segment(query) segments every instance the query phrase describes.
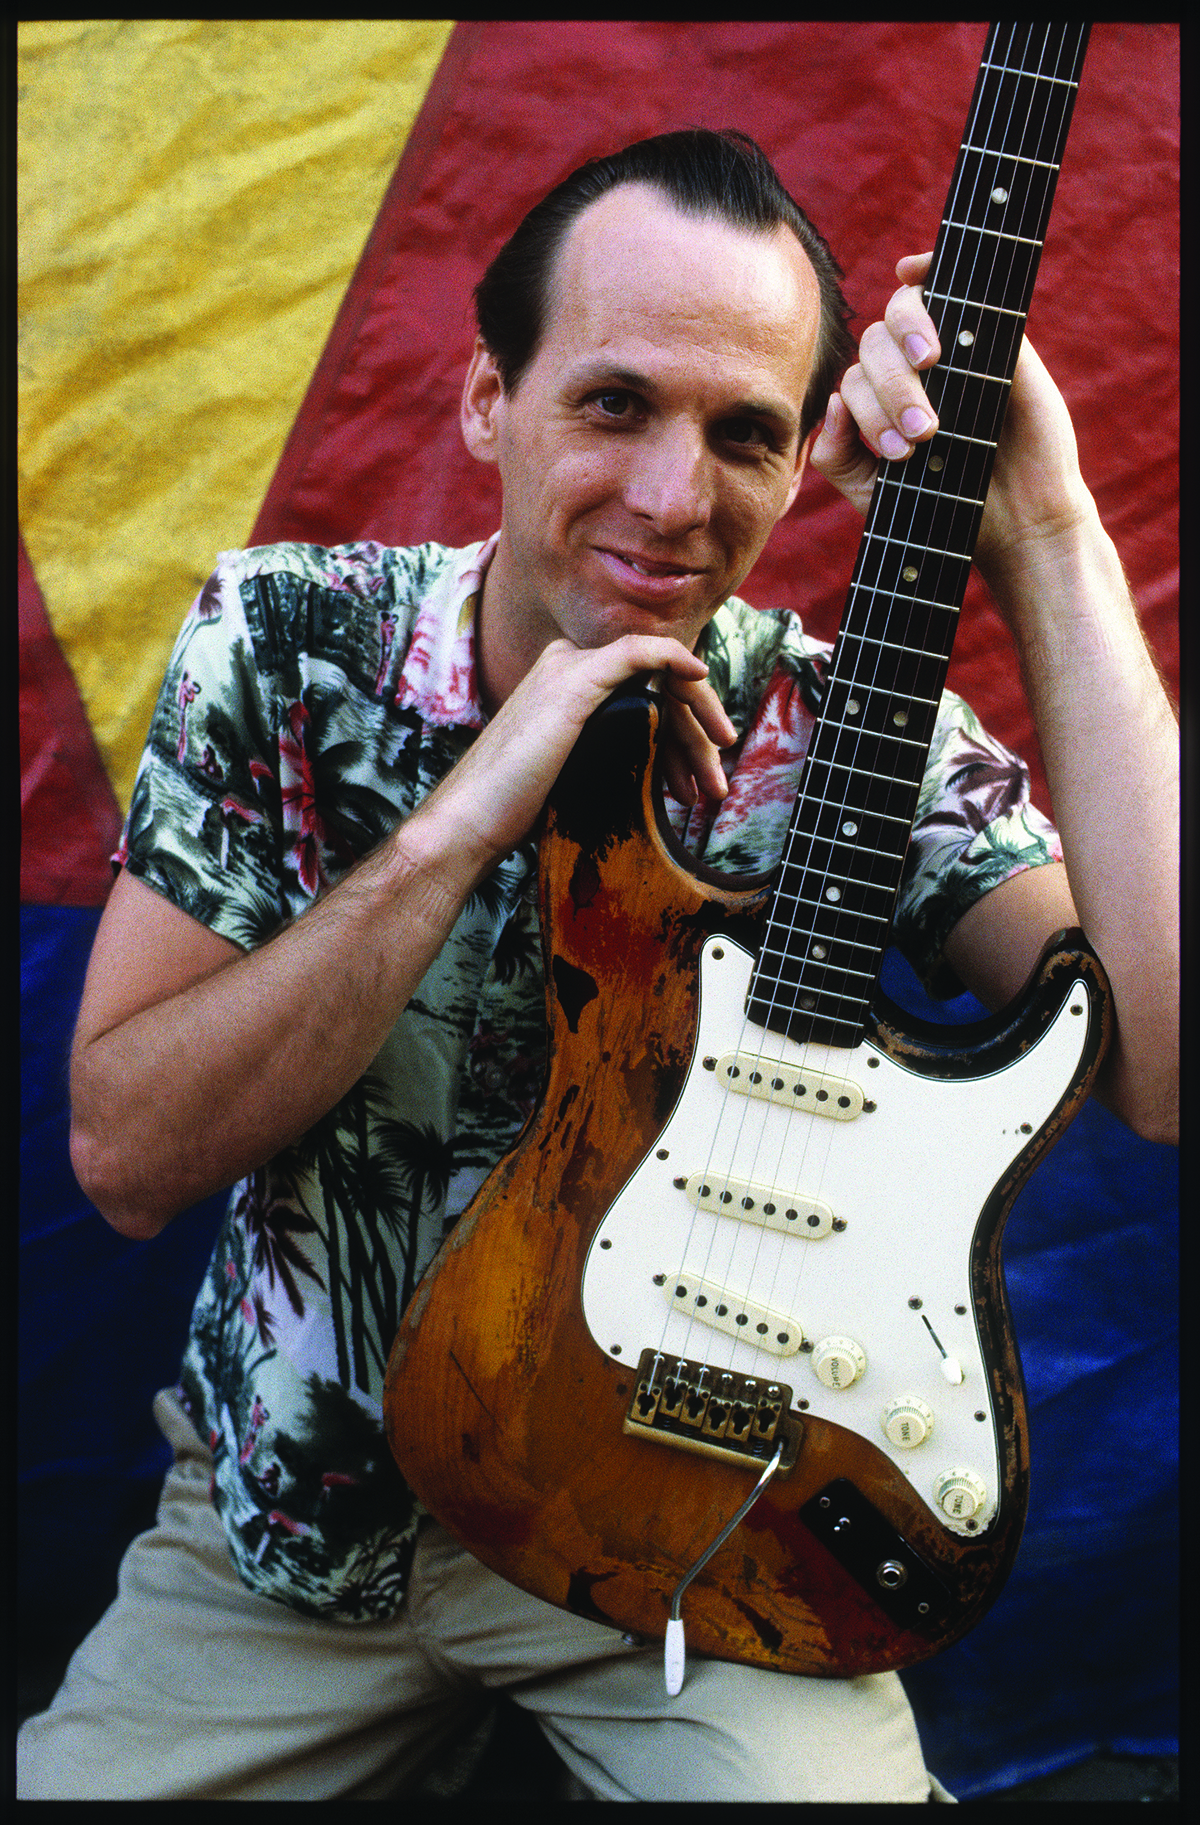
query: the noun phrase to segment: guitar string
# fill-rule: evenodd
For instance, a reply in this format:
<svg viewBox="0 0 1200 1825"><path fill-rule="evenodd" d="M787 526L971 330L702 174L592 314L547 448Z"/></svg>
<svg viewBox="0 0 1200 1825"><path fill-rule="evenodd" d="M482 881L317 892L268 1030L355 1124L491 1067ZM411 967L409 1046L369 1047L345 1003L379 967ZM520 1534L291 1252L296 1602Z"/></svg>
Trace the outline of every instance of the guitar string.
<svg viewBox="0 0 1200 1825"><path fill-rule="evenodd" d="M853 690L862 693L888 691L889 705L894 704L903 711L910 707L912 703L897 703L897 688L880 684L880 672L885 660L885 648L882 640L878 641L870 676L859 670L866 654L870 663L868 649L860 638L857 655L852 656L848 683L846 687L847 698ZM968 283L964 286L961 279L961 266L955 264L948 273L945 288L948 298L978 297L978 269L984 242L981 235L976 235L974 239L976 243L970 255L972 269ZM1028 136L1029 118L1036 89L1035 84L1030 90L1026 118L1021 130L1021 136L1016 143L1025 149L1014 154L1009 130L1011 122L1007 124L996 155L997 164L1007 158L1030 155L1040 149L1039 135L1045 132L1045 120L1038 126L1032 143ZM932 651L934 647L929 631L933 612L929 599L922 590L922 596L926 606L924 626L919 631L919 639L914 641L913 632L918 612L915 600L908 608L907 640L888 644L900 646L902 650ZM968 156L961 161L961 172L957 168L946 210L947 221L954 222L956 218L956 204L961 209L962 204L961 194L968 176L971 161ZM1009 72L1013 71L1013 37L1009 39L1007 46L1000 46L997 37L990 61L985 50L985 63ZM787 1310L797 1311L797 1302L805 1268L808 1263L807 1247L800 1255L793 1278L793 1286L789 1292ZM887 531L879 533L880 537L895 541L895 534L899 516L905 501L904 488L897 488L891 506L891 516ZM985 179L987 168L986 159L981 157L976 166L972 182L977 195L968 199L966 213L970 219L970 203L978 200L978 188L984 181L996 184L996 172L992 170L989 178ZM844 929L848 916L842 907L838 907L833 921L835 938L839 950L844 949ZM964 150L967 143L978 145L978 119L977 110L973 108L964 136ZM992 104L993 118L983 138L984 146L993 144L992 134L994 130L995 111L1003 92L1003 85L999 84ZM854 732L854 758L859 759L863 741L868 739L868 733L864 725L860 725ZM1015 69L1022 75L1034 74L1026 69L1027 43L1025 51L1018 53ZM996 267L1005 244L998 238L995 243L992 258L993 271L991 277L994 281ZM1014 192L1010 189L1008 196L1004 200L999 233L1006 233L1005 225L1008 218L1008 204ZM1006 286L1011 285L1012 273L1015 260L1015 251L1018 243L1013 242L1009 257L1009 267L1005 277ZM690 1354L692 1349L690 1339L697 1321L694 1313L689 1313L690 1321L688 1334L689 1340L682 1353ZM741 1340L731 1337L728 1349L722 1352L726 1359L724 1366L728 1366L732 1359L732 1351ZM952 505L951 512L952 524L970 516L973 510L968 508L965 515L960 513ZM851 807L844 795L838 813L839 820L843 820L846 813L857 808ZM744 1129L748 1114L747 1105L751 1099L743 1098L740 1126ZM823 1047L823 1063L828 1064L834 1048L827 1042ZM757 1251L760 1256L765 1242L766 1232L759 1230ZM786 1250L777 1254L776 1277L786 1258ZM847 999L844 992L837 996L836 1005L840 1014ZM767 1183L782 1182L780 1173L776 1170L768 1176ZM961 261L961 255L967 244L965 238L960 238L956 259ZM944 558L935 560L935 569L942 571L950 560ZM921 505L919 499L912 503L911 516L915 519ZM823 985L829 974L829 967L823 967L818 973ZM760 1146L765 1136L768 1124L764 1120L760 1126ZM715 1135L706 1168L710 1169L715 1152ZM828 1146L833 1137L831 1124L826 1124L829 1130L825 1154L826 1160L828 1156ZM932 271L926 283L927 290L933 290L932 283L936 276ZM994 334L987 342L989 352L998 339L998 334ZM757 1269L750 1273L750 1284L758 1284ZM857 817L860 832L867 817L860 813ZM1019 204L1029 214L1028 199L1022 197ZM879 587L878 583L867 586L867 594L875 593ZM982 409L983 395L981 391L976 407L976 414ZM765 1058L765 1042L760 1042L759 1055L761 1059ZM782 1159L783 1143L781 1138L777 1155L777 1163ZM771 1292L765 1303L772 1304L776 1295L773 1287ZM827 808L828 801L823 795L819 802L821 809ZM807 935L817 942L816 924L811 932ZM705 1179L709 1181L715 1176L710 1170L706 1170ZM878 731L872 731L869 738L879 740ZM978 431L978 417L972 425L972 432ZM752 1169L750 1177L756 1180L759 1176L757 1171ZM942 327L947 327L953 332L948 320L944 318ZM743 1035L750 1023L748 1019L743 1021ZM986 95L986 86L981 89L980 102ZM788 847L794 847L794 840L789 834ZM711 1339L711 1332L705 1327L707 1341ZM957 321L957 328L962 328L961 314ZM810 1130L810 1139L817 1130L814 1125ZM772 1007L775 1002L776 991L772 990ZM847 777L847 787L854 774L849 773ZM1009 290L1004 290L999 295L1010 296ZM766 1031L755 1023L757 1032ZM780 979L776 985L777 990L783 986ZM811 965L807 980L812 981ZM844 735L845 723L838 735ZM785 854L785 861L791 861L791 856ZM726 1173L726 1191L730 1176ZM694 1227L698 1211L691 1221ZM920 671L918 666L915 676L919 679ZM977 310L976 306L966 306L970 310ZM936 591L933 596L933 603L937 601ZM828 866L824 878L828 881ZM806 1055L812 1051L810 1046L806 1051ZM814 729L814 739L819 731ZM714 1231L720 1226L712 1225ZM1044 60L1040 68L1045 69ZM970 361L965 364L970 369ZM828 948L835 948L832 943Z"/></svg>
<svg viewBox="0 0 1200 1825"><path fill-rule="evenodd" d="M806 1144L801 1156L798 1172L793 1174L794 1181L805 1186L808 1179L814 1176L811 1169L810 1146ZM782 1183L783 1175L780 1168L783 1156L784 1137L782 1133L779 1138L774 1171L763 1175L767 1183L777 1182ZM796 1310L796 1302L799 1296L799 1283L803 1276L803 1268L807 1263L807 1250L805 1250L797 1271L793 1276L793 1284L791 1290L791 1309ZM712 1224L709 1233L710 1246L705 1268L712 1269L712 1250L716 1244L717 1233L721 1226ZM755 1151L755 1165L761 1159L760 1150L767 1131L768 1123L764 1116L759 1123L759 1145ZM839 668L835 665L832 669L833 675L826 687L831 697L835 694L840 683ZM750 1115L748 1102L741 1105L741 1121L734 1125L740 1130L738 1138L743 1134ZM865 649L860 645L858 658L852 667L850 685L846 692L847 701L851 690L858 688L854 673ZM762 1241L760 1237L759 1246L756 1250L755 1272L749 1276L750 1284L757 1284L758 1279L757 1271L760 1265ZM836 953L840 948L838 941L838 929L843 922L839 919L835 919L832 947ZM714 1136L707 1167L711 1168L716 1151L717 1135L721 1131L719 1126ZM845 743L844 726L839 740L835 735L834 747L836 752L840 748L844 753ZM782 978L777 978L775 987L771 990L771 1006L775 1005L778 989L782 987ZM685 1347L690 1355L692 1348L690 1339L695 1327L695 1312L689 1314L694 1321L689 1327L689 1342ZM730 1175L726 1172L722 1194L727 1198L731 1195L729 1189ZM823 733L823 729L814 729L812 739L816 742L820 753L820 737ZM806 1137L806 1143L810 1143L814 1140L819 1130L813 1127ZM830 1048L826 1045L822 1062L827 1065L830 1060ZM826 1160L828 1156L828 1148L832 1141L832 1134L826 1130ZM711 1181L720 1176L706 1170L705 1179ZM824 1160L820 1171L816 1176L819 1184L824 1178ZM752 1170L749 1176L752 1183L759 1178L759 1173ZM848 808L844 799L839 812L840 819ZM789 836L787 847L788 852L794 847L794 838ZM794 898L798 909L800 903L798 883ZM811 1045L806 1048L806 1058L811 1058L814 1049ZM791 862L791 853L785 853L785 866ZM759 1059L763 1058L764 1054L762 1041L760 1041ZM823 987L827 972L822 970L821 975ZM736 1157L736 1147L731 1150L731 1156ZM743 1022L743 1036L748 1022ZM852 774L847 777L847 784L853 778ZM877 657L876 672L877 677L879 659ZM709 1279L711 1274L705 1273L705 1279ZM777 1256L777 1261L782 1261L783 1256ZM893 522L896 509L893 507ZM726 1107L730 1106L726 1098ZM952 208L947 212L953 214ZM776 1124L778 1128L784 1124Z"/></svg>
<svg viewBox="0 0 1200 1825"><path fill-rule="evenodd" d="M849 697L850 690L865 690L875 691L879 690L879 668L883 661L883 650L881 646L875 657L875 666L874 673L868 685L863 677L857 675L857 668L861 664L863 654L865 650L860 643L858 657L852 661L850 680L846 695ZM897 490L893 503L891 525L888 530L879 536L887 538L894 538L897 516L904 497L901 491ZM947 219L953 221L955 217L955 195L953 187L947 206ZM1008 49L999 57L995 57L990 61L1001 62L1011 68L1011 40ZM863 736L856 731L855 749L860 749ZM845 923L839 914L834 921L835 931ZM913 643L911 634L912 612L911 607L909 611L910 630L908 644L911 648ZM964 139L973 139L970 121ZM839 816L849 808L844 798L839 812ZM982 163L975 178L976 185L980 180L983 169ZM828 1063L830 1050L827 1044L825 1048L825 1058L824 1062ZM928 647L929 643L927 631L922 640L922 645ZM986 135L984 144L990 143L990 135ZM968 295L972 295L973 287L968 287ZM977 260L978 256L978 246L973 257ZM1003 243L996 242L997 248L1003 247ZM928 628L929 618L927 614L926 621L926 631ZM1024 65L1023 57L1020 61L1022 69ZM963 172L967 169L966 163L963 164ZM825 976L828 972L822 970L821 975ZM710 1172L706 1176L710 1178L714 1176ZM954 290L958 291L962 287L956 286ZM756 1276L752 1275L750 1279L754 1280ZM894 692L891 698L894 702ZM857 751L855 759L859 758ZM726 1191L728 1196L728 1188L726 1184ZM797 1274L797 1281L801 1275ZM793 1300L792 1309L795 1309ZM982 247L982 241L978 244ZM709 1164L711 1166L711 1154ZM751 1176L757 1177L757 1173ZM977 430L977 425L973 428ZM782 1260L782 1256L777 1258ZM798 1285L796 1290L798 1294Z"/></svg>
<svg viewBox="0 0 1200 1825"><path fill-rule="evenodd" d="M873 742L878 753L886 742L886 728L881 731L876 711L880 701L885 701L893 716L898 712L906 716L912 705L911 696L903 706L898 700L898 692L893 680L884 685L879 677L886 656L882 644L872 649L860 641L840 658L848 658L848 665L837 664L827 687L830 701L827 706L835 715L830 753L850 771L843 771L843 794L837 815L840 830L847 820L858 825L859 830L869 821L857 806L851 807L847 795L856 773L861 778L864 746ZM911 520L921 503L915 503L910 514L910 527L903 538L898 536L899 518L906 503L903 488L893 492L890 515L876 511L871 518L871 536L885 542L884 553L890 545L911 546ZM847 925L853 932L862 933L861 910L852 915L842 910L842 900L836 900L827 952L840 958L847 947ZM804 1163L807 1168L800 1180L807 1190L815 1177L815 1189L820 1191L833 1138L833 1128L825 1127L825 1156L816 1175L807 1149ZM964 211L958 196L967 170L967 161L959 160L945 214L950 221ZM830 894L843 895L844 874L836 882L830 880L832 857L830 848L822 846L822 859L826 863L820 885L823 897L829 903ZM796 1311L800 1304L801 1283L810 1264L806 1249L795 1264L789 1298L790 1309ZM904 638L894 644L911 649L914 644L914 625L919 614L914 603L907 610L907 626L902 623ZM818 941L822 941L827 926L822 924L822 940L816 939L816 922L810 918L812 930L806 934L810 941L805 982L812 985L814 973L811 964L812 948ZM832 966L817 967L817 988L824 991L824 1004L828 1009L828 980ZM925 621L918 637L922 648L931 648L935 643L929 638L930 611L925 612ZM834 1016L845 1014L846 992L836 993ZM883 804L884 812L895 805L896 789L889 789ZM936 601L942 592L922 586L921 597ZM857 868L857 878L869 880L876 873L874 868ZM824 1046L821 1064L828 1066L834 1049L828 1042ZM777 976L772 992L772 1005L778 998L783 979ZM856 701L863 716L862 723L850 723ZM798 908L803 882L798 883L790 897ZM878 586L868 584L862 592L869 600ZM813 1142L820 1130L810 1126L806 1139ZM836 982L845 984L846 978L839 967ZM812 1058L813 1046L806 1047L806 1058ZM828 798L822 794L822 807L828 809ZM991 131L984 135L984 143L991 143ZM971 137L970 122L964 138ZM964 213L974 220L969 206ZM809 882L809 898L812 897L812 883ZM781 1267L785 1258L777 1255ZM831 781L838 775L831 770ZM854 817L846 819L853 808ZM923 574L930 574L927 564ZM849 759L845 759L849 742Z"/></svg>

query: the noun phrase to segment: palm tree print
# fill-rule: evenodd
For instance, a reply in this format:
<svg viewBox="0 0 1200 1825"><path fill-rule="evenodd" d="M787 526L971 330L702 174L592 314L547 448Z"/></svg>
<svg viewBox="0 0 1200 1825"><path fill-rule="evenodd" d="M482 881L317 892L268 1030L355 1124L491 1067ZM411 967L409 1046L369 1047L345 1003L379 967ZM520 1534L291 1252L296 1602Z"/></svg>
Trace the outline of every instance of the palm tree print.
<svg viewBox="0 0 1200 1825"><path fill-rule="evenodd" d="M307 1276L323 1288L324 1282L304 1251L295 1244L294 1236L317 1234L317 1225L307 1213L273 1194L268 1169L259 1169L247 1180L235 1206L235 1212L253 1243L253 1272L266 1274L270 1287L278 1279L296 1316L304 1316L304 1302L297 1284L296 1275Z"/></svg>
<svg viewBox="0 0 1200 1825"><path fill-rule="evenodd" d="M357 1620L395 1614L416 1527L414 1503L389 1455L382 1422L382 1382L394 1334L428 1256L527 1119L544 1070L546 1034L534 845L527 843L479 884L369 1071L310 1131L235 1189L196 1305L179 1384L188 1411L214 1452L214 1495L242 1576L251 1588L311 1614ZM120 860L192 916L250 950L305 910L438 785L483 727L474 652L475 599L490 550L280 547L229 556L201 596L176 646L139 773ZM775 866L829 651L805 637L794 615L730 602L711 621L702 651L740 740L730 752L731 796L689 825L689 847L713 869L757 872ZM896 926L915 967L937 960L944 924L1004 874L1053 853L1053 832L1029 810L1016 763L988 744L961 702L948 701L940 718Z"/></svg>
<svg viewBox="0 0 1200 1825"><path fill-rule="evenodd" d="M400 1170L407 1180L406 1226L403 1238L404 1272L397 1322L410 1301L415 1290L420 1240L420 1218L426 1206L436 1212L445 1197L453 1168L454 1142L443 1137L432 1123L419 1124L408 1121L385 1121L380 1124L380 1140L394 1153Z"/></svg>

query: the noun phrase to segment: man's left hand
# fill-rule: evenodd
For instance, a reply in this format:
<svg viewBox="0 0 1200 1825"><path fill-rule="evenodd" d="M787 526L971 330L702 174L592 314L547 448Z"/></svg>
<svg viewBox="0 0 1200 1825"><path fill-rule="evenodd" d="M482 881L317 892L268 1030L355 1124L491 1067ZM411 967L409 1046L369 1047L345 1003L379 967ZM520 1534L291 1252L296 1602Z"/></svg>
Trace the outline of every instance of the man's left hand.
<svg viewBox="0 0 1200 1825"><path fill-rule="evenodd" d="M901 258L895 270L902 283L889 302L882 321L870 325L860 341L860 361L846 372L839 391L831 397L825 423L811 451L813 465L865 516L881 459L905 461L917 444L933 436L938 424L920 379L941 357L941 346L920 290L933 256L924 254ZM1029 541L1071 531L1085 518L1092 505L1079 470L1075 436L1063 398L1031 344L1023 340L975 557L984 575L999 582Z"/></svg>

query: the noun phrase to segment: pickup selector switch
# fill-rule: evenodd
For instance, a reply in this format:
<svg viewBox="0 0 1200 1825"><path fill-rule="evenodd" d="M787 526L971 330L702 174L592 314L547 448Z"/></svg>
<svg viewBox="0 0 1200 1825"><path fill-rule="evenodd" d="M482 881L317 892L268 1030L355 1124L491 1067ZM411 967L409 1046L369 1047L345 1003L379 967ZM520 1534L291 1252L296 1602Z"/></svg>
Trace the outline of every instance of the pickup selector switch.
<svg viewBox="0 0 1200 1825"><path fill-rule="evenodd" d="M914 1448L924 1442L933 1428L934 1416L932 1409L917 1396L906 1396L893 1400L884 1410L882 1416L883 1429L893 1445L906 1449Z"/></svg>
<svg viewBox="0 0 1200 1825"><path fill-rule="evenodd" d="M819 1340L813 1347L812 1364L815 1373L824 1386L833 1390L847 1389L865 1372L867 1365L865 1353L857 1342L842 1335L832 1335Z"/></svg>

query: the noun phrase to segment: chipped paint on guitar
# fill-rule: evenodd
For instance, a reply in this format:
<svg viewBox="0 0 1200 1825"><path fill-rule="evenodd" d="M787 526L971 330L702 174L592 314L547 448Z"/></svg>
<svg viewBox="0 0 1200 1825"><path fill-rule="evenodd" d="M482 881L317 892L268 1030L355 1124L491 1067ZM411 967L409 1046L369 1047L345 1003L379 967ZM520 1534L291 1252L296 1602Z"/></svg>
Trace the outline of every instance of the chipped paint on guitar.
<svg viewBox="0 0 1200 1825"><path fill-rule="evenodd" d="M768 888L698 872L660 819L652 768L657 713L651 694L631 692L592 718L552 796L540 855L551 1055L544 1095L513 1151L495 1170L436 1258L403 1320L389 1366L384 1409L393 1452L420 1500L488 1566L546 1600L625 1630L662 1636L673 1589L750 1491L763 1462L760 1416L775 1411L790 1440L789 1464L690 1586L685 1609L691 1651L806 1674L845 1676L915 1664L962 1637L994 1600L1017 1550L1027 1502L1028 1454L1023 1386L999 1261L1003 1222L1022 1183L1082 1103L1108 1042L1109 1006L1102 970L1079 932L1058 935L1016 1004L976 1026L935 1030L884 1006L852 1053L804 1047L747 1025L741 1006ZM856 1106L834 1120L788 1104L797 1084ZM773 1067L748 1096L728 1072ZM755 1206L732 1219L723 1191ZM770 1348L743 1338L765 1321Z"/></svg>

